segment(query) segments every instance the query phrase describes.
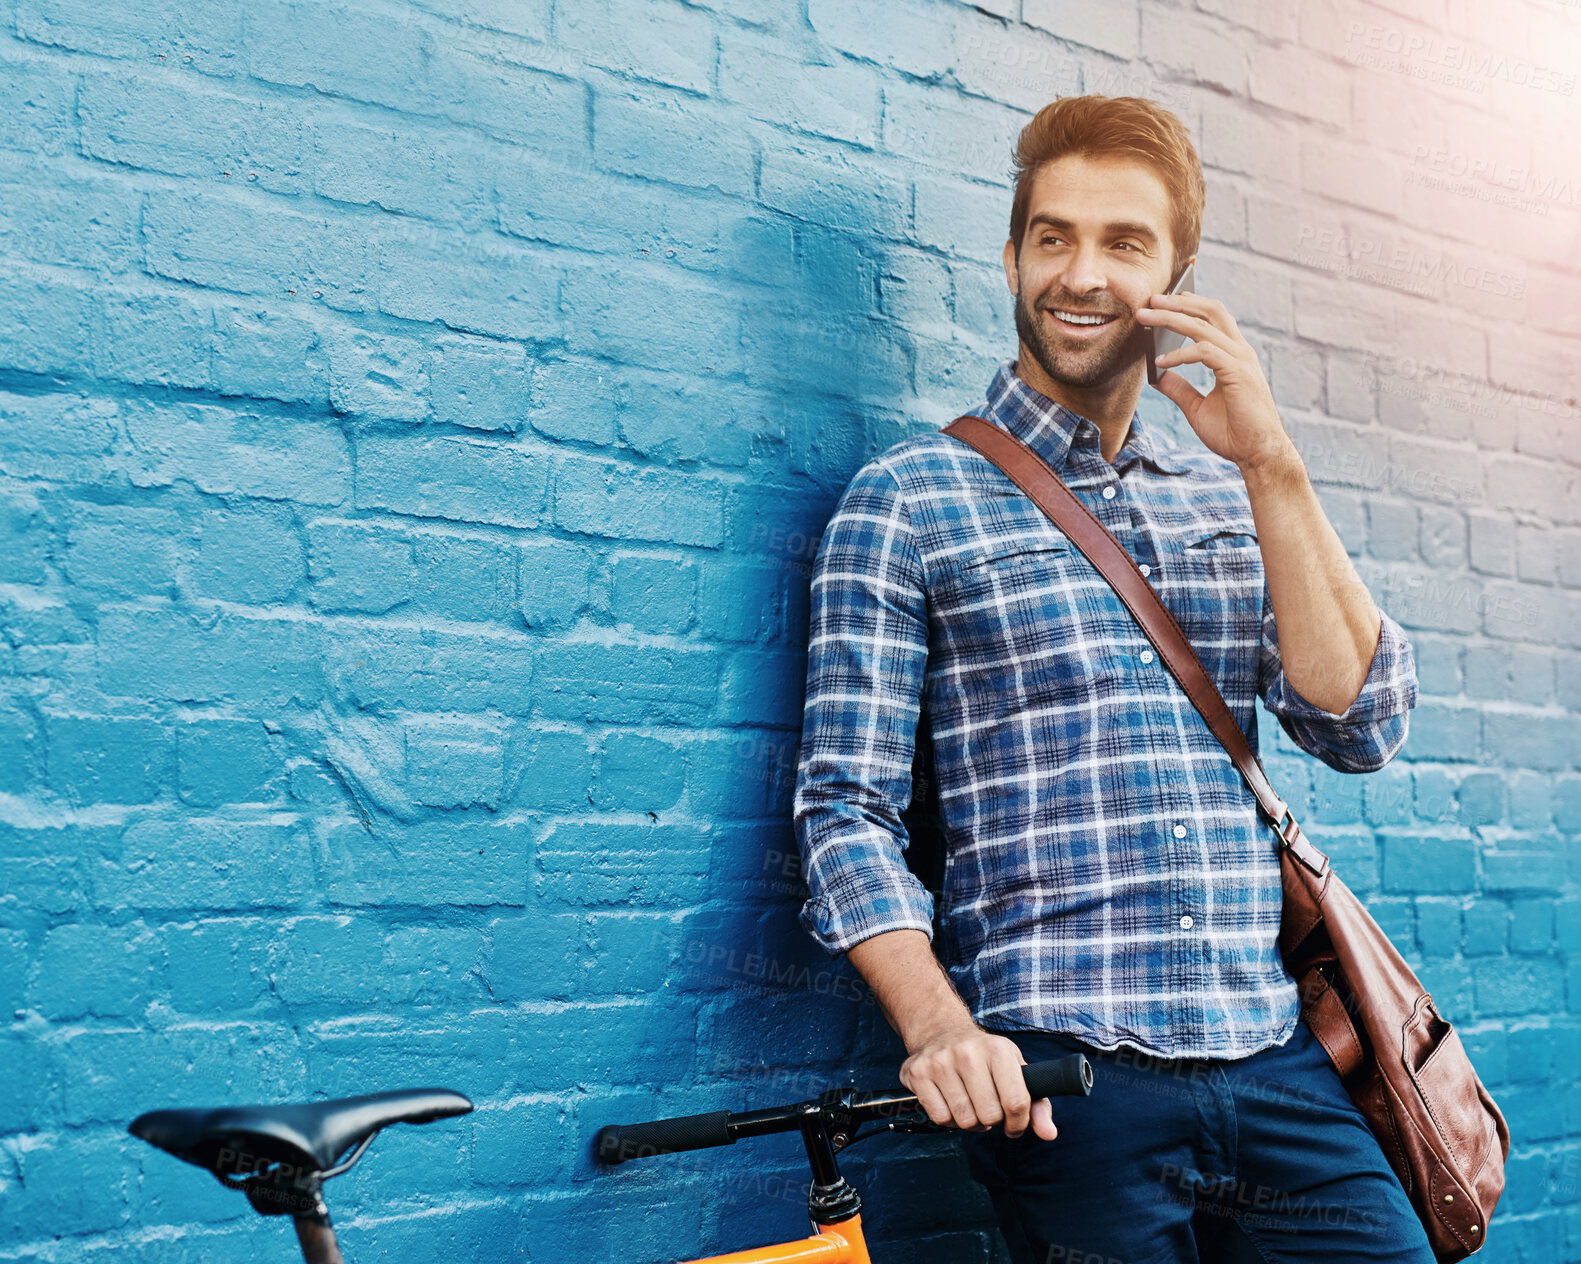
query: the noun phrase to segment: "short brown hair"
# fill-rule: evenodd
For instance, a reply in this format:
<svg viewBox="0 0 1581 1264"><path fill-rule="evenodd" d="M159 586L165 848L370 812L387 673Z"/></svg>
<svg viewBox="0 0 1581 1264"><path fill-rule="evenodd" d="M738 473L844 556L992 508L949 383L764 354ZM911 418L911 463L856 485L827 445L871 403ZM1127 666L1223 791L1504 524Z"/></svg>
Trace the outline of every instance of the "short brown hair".
<svg viewBox="0 0 1581 1264"><path fill-rule="evenodd" d="M1171 232L1177 261L1190 257L1198 248L1206 193L1199 159L1185 126L1172 112L1144 98L1089 95L1061 98L1043 107L1022 129L1014 150L1015 186L1011 215L1011 237L1018 258L1026 227L1033 180L1042 165L1071 153L1091 157L1130 157L1150 164L1163 180L1172 206Z"/></svg>

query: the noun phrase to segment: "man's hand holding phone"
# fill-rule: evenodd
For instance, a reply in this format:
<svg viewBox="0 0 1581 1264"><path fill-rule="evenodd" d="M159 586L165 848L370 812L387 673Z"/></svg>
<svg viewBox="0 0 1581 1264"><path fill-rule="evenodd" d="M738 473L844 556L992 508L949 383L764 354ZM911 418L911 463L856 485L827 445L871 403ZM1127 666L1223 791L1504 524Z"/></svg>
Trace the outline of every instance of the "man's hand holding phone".
<svg viewBox="0 0 1581 1264"><path fill-rule="evenodd" d="M1279 415L1275 400L1254 349L1246 340L1223 303L1188 291L1192 282L1193 267L1189 265L1171 294L1155 295L1134 314L1167 349L1149 359L1149 377L1158 390L1181 408L1194 432L1212 452L1246 469L1290 458L1296 451ZM1214 373L1214 388L1204 396L1181 374L1162 370L1189 363L1203 363Z"/></svg>

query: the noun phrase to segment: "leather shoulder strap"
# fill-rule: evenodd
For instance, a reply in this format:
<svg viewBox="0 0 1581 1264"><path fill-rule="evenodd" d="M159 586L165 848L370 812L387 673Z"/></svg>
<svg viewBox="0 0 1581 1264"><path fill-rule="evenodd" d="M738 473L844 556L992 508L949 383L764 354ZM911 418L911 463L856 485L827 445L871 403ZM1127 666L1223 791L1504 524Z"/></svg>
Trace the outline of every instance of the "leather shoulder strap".
<svg viewBox="0 0 1581 1264"><path fill-rule="evenodd" d="M1003 428L974 415L962 415L942 431L974 448L1015 482L1072 541L1117 593L1238 769L1285 846L1315 873L1323 872L1327 858L1307 841L1284 801L1276 793L1217 688L1179 626L1154 589L1116 538L1029 446Z"/></svg>

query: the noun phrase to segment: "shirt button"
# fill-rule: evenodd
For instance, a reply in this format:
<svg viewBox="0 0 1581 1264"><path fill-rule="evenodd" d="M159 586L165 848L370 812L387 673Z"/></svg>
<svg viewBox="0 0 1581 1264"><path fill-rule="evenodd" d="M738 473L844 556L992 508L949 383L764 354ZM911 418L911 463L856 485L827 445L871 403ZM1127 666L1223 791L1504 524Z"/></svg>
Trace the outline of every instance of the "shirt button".
<svg viewBox="0 0 1581 1264"><path fill-rule="evenodd" d="M1187 930L1191 929L1194 924L1194 920L1191 915L1187 914L1180 917L1179 922L1179 926L1183 929Z"/></svg>
<svg viewBox="0 0 1581 1264"><path fill-rule="evenodd" d="M1143 650L1140 656L1140 661L1144 664L1151 664L1154 658L1154 653L1150 650Z"/></svg>
<svg viewBox="0 0 1581 1264"><path fill-rule="evenodd" d="M1102 491L1103 498L1107 500L1111 500L1115 497L1116 493L1114 486L1110 485L1104 487Z"/></svg>
<svg viewBox="0 0 1581 1264"><path fill-rule="evenodd" d="M1187 828L1182 824L1176 824L1173 828L1173 833L1176 838L1184 838L1187 834Z"/></svg>
<svg viewBox="0 0 1581 1264"><path fill-rule="evenodd" d="M1151 575L1151 567L1147 564L1140 564L1138 569L1145 578Z"/></svg>

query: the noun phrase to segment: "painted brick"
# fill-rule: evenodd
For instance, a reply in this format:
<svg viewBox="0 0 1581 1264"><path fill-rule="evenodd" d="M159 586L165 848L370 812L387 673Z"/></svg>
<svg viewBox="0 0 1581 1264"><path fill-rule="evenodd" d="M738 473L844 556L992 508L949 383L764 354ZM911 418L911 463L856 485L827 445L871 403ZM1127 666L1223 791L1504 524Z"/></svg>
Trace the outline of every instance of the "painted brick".
<svg viewBox="0 0 1581 1264"><path fill-rule="evenodd" d="M1515 900L1512 905L1511 948L1515 953L1547 953L1553 948L1555 919L1555 905L1552 899L1535 898ZM1512 1059L1516 1050L1513 1040L1511 1047Z"/></svg>
<svg viewBox="0 0 1581 1264"><path fill-rule="evenodd" d="M629 625L637 631L659 633L667 631L684 633L691 624L697 584L697 567L688 560L662 556L628 554L617 557L611 564L610 610L617 624Z"/></svg>
<svg viewBox="0 0 1581 1264"><path fill-rule="evenodd" d="M721 115L665 98L641 99L601 93L595 97L593 109L594 154L603 170L697 188L714 189L726 195L748 196L753 192L755 157L753 144L748 138L721 127Z"/></svg>
<svg viewBox="0 0 1581 1264"><path fill-rule="evenodd" d="M1026 118L1022 113L925 86L898 83L884 87L883 150L923 165L985 181L1004 183L1008 181L1014 140ZM1008 203L1002 213L1008 221Z"/></svg>
<svg viewBox="0 0 1581 1264"><path fill-rule="evenodd" d="M594 800L590 789L593 778L594 753L585 734L579 730L541 728L521 740L518 753L509 765L507 775L513 802L529 807L575 811L592 804Z"/></svg>
<svg viewBox="0 0 1581 1264"><path fill-rule="evenodd" d="M173 596L178 582L178 566L185 558L182 516L162 509L111 505L81 507L66 529L65 575L75 584L107 596Z"/></svg>
<svg viewBox="0 0 1581 1264"><path fill-rule="evenodd" d="M974 6L974 12L963 13L955 37L955 54L950 72L965 92L1033 113L1055 98L1080 92L1083 79L1082 58L1058 38L1035 31L1008 27L990 17L985 6ZM1068 39L1073 23L1062 33Z"/></svg>
<svg viewBox="0 0 1581 1264"><path fill-rule="evenodd" d="M891 7L869 0L842 3L838 0L809 0L808 16L811 27L822 41L859 60L869 61L916 76L927 77L940 74L951 64L952 50L952 29L947 23L926 21L918 7L908 4ZM913 38L897 39L892 24L898 20L915 33Z"/></svg>
<svg viewBox="0 0 1581 1264"><path fill-rule="evenodd" d="M158 796L161 787L170 777L174 742L169 728L154 719L136 717L46 714L45 721L49 786L66 801L75 805L93 803L148 803Z"/></svg>
<svg viewBox="0 0 1581 1264"><path fill-rule="evenodd" d="M135 1141L107 1129L61 1135L40 1134L28 1137L17 1149L13 1159L19 1177L9 1218L21 1239L54 1237L62 1224L70 1222L80 1233L118 1229L129 1219L126 1162Z"/></svg>
<svg viewBox="0 0 1581 1264"><path fill-rule="evenodd" d="M8 715L0 714L0 793L19 796L34 787L41 778L40 773L43 763L43 751L36 723L30 716L15 714ZM0 654L0 662L6 661L7 656Z"/></svg>
<svg viewBox="0 0 1581 1264"><path fill-rule="evenodd" d="M355 502L358 508L382 508L415 516L533 528L538 523L546 491L549 466L541 454L467 438L444 436L371 436L357 445Z"/></svg>
<svg viewBox="0 0 1581 1264"><path fill-rule="evenodd" d="M201 1017L217 1008L233 1014L277 1004L268 959L278 922L273 918L211 918L172 924L163 936L172 1007L181 1014Z"/></svg>
<svg viewBox="0 0 1581 1264"><path fill-rule="evenodd" d="M703 546L717 546L723 538L722 496L718 485L693 476L638 469L615 463L564 457L555 475L554 494L555 523L565 530L606 537L642 539Z"/></svg>
<svg viewBox="0 0 1581 1264"><path fill-rule="evenodd" d="M378 242L377 285L379 310L391 316L415 322L439 322L454 330L513 339L546 337L558 332L559 276L542 255L502 239L445 230L429 231L405 227L389 232Z"/></svg>
<svg viewBox="0 0 1581 1264"><path fill-rule="evenodd" d="M112 927L77 924L58 925L44 936L27 1002L48 1020L59 1020L85 1017L136 1017L155 997L162 960L156 936L145 927L134 923Z"/></svg>
<svg viewBox="0 0 1581 1264"><path fill-rule="evenodd" d="M76 76L61 73L58 64L41 59L11 58L10 49L0 67L0 145L27 152L57 154L74 142L76 134L75 105L78 83Z"/></svg>
<svg viewBox="0 0 1581 1264"><path fill-rule="evenodd" d="M1428 180L1437 162L1491 155L1545 177L1564 147L1563 97L1492 81L1478 108L1348 56L1386 25L1517 53L1563 42L1561 18L1454 1L1360 24L1327 2L1203 0L1188 14L1140 3L619 0L338 5L6 0L0 17L0 679L0 1003L6 1251L68 1264L112 1252L147 1264L272 1256L281 1243L234 1195L123 1133L134 1113L158 1105L305 1099L423 1082L455 1085L479 1104L471 1119L390 1131L340 1195L350 1256L501 1258L539 1241L577 1241L592 1258L698 1256L772 1238L800 1208L795 1153L721 1184L684 1156L666 1178L594 1167L585 1142L602 1122L788 1102L840 1081L888 1082L904 1053L848 962L824 959L794 921L805 890L790 819L803 696L809 565L839 488L872 453L968 408L1015 341L1002 269L1014 139L1045 102L1082 91L1163 100L1190 127L1206 166L1203 279L1247 331L1339 535L1375 597L1411 634L1423 696L1397 760L1365 777L1323 768L1262 716L1269 772L1450 1014L1517 1133L1495 1250L1520 1260L1574 1257L1581 1015L1581 782L1577 319L1542 268L1571 245L1554 187L1534 215ZM937 1154L882 1161L855 1156L850 1171L871 1204L874 1258L988 1261L999 1248L988 1202ZM1525 282L1518 301L1401 264L1467 263ZM1172 404L1145 391L1143 416L1185 434ZM1425 299L1466 314L1425 321Z"/></svg>
<svg viewBox="0 0 1581 1264"><path fill-rule="evenodd" d="M1140 50L1139 6L1130 0L1124 0L1100 14L1074 0L1023 0L1023 20L1029 24L1049 31L1058 37L1122 58L1134 58Z"/></svg>
<svg viewBox="0 0 1581 1264"><path fill-rule="evenodd" d="M848 230L857 228L884 237L904 238L910 227L910 188L902 182L897 190L893 178L877 175L864 166L833 159L809 158L793 154L770 152L764 154L759 177L760 197L764 205L803 220Z"/></svg>
<svg viewBox="0 0 1581 1264"><path fill-rule="evenodd" d="M1491 711L1483 717L1485 746L1490 757L1511 766L1555 771L1566 766L1566 717L1540 714L1521 714Z"/></svg>
<svg viewBox="0 0 1581 1264"><path fill-rule="evenodd" d="M182 82L151 75L93 74L84 76L77 100L82 152L101 160L172 175L202 177L217 183L250 184L287 194L308 191L309 131L303 111L280 102L250 100L214 90L202 81Z"/></svg>
<svg viewBox="0 0 1581 1264"><path fill-rule="evenodd" d="M997 264L1009 235L1009 202L997 191L955 180L942 175L919 175L915 184L915 230L918 242L949 253Z"/></svg>
<svg viewBox="0 0 1581 1264"><path fill-rule="evenodd" d="M707 649L570 641L540 650L535 656L534 673L536 702L544 714L563 719L583 718L623 724L646 719L681 722L703 720L713 707L719 687L719 656Z"/></svg>
<svg viewBox="0 0 1581 1264"><path fill-rule="evenodd" d="M143 199L141 193L114 179L66 173L0 150L0 195L7 208L9 254L37 263L101 271L107 275L135 275L141 263L139 224Z"/></svg>
<svg viewBox="0 0 1581 1264"><path fill-rule="evenodd" d="M426 717L405 722L406 785L415 802L438 808L465 808L478 804L493 809L500 807L504 790L504 755L503 732L498 725L467 720Z"/></svg>
<svg viewBox="0 0 1581 1264"><path fill-rule="evenodd" d="M462 622L512 621L518 605L516 598L517 552L503 541L428 530L407 530L359 521L321 519L310 523L307 533L313 604L324 610L377 614L402 611Z"/></svg>
<svg viewBox="0 0 1581 1264"><path fill-rule="evenodd" d="M741 32L721 30L718 75L720 96L740 104L750 117L811 133L872 147L876 141L880 106L879 79L868 67L854 64L818 65L777 54L776 50L747 43Z"/></svg>
<svg viewBox="0 0 1581 1264"><path fill-rule="evenodd" d="M451 129L426 128L404 119L399 126L366 126L351 112L339 119L324 110L311 134L311 188L319 196L354 205L365 205L446 222L458 222L471 229L491 226L494 218L489 169L490 149Z"/></svg>
<svg viewBox="0 0 1581 1264"><path fill-rule="evenodd" d="M1458 954L1461 946L1461 912L1458 902L1444 897L1424 897L1416 900L1415 917L1417 943L1421 952L1428 957L1452 957Z"/></svg>
<svg viewBox="0 0 1581 1264"><path fill-rule="evenodd" d="M304 550L292 514L283 507L265 503L255 508L250 506L240 512L209 511L198 522L198 547L189 569L191 590L204 597L258 606L288 601L305 576Z"/></svg>
<svg viewBox="0 0 1581 1264"><path fill-rule="evenodd" d="M164 0L137 0L110 13L82 0L25 0L16 9L16 31L21 38L48 45L118 57L192 57L195 68L211 74L232 73L240 34L239 11L222 7L194 14L183 5Z"/></svg>
<svg viewBox="0 0 1581 1264"><path fill-rule="evenodd" d="M736 371L742 355L734 337L719 338L718 330L734 328L742 319L737 307L715 288L702 286L694 279L674 270L651 267L631 267L618 293L609 287L606 267L579 269L568 272L563 283L560 300L566 323L566 342L573 350L588 355L612 353L624 361L662 370L678 364L700 365L707 373Z"/></svg>
<svg viewBox="0 0 1581 1264"><path fill-rule="evenodd" d="M1506 774L1510 790L1510 824L1518 830L1543 831L1550 825L1553 808L1552 800L1553 778L1541 773L1521 770Z"/></svg>
<svg viewBox="0 0 1581 1264"><path fill-rule="evenodd" d="M261 303L243 304L216 304L211 335L210 380L218 394L321 405L330 401L330 370L319 328L314 322Z"/></svg>
<svg viewBox="0 0 1581 1264"><path fill-rule="evenodd" d="M323 329L318 355L325 366L329 404L336 413L365 415L376 420L422 420L431 409L427 397L427 358L420 344L408 338L381 333L377 334L345 325L329 324Z"/></svg>
<svg viewBox="0 0 1581 1264"><path fill-rule="evenodd" d="M148 268L155 274L176 281L237 292L295 298L300 303L316 297L329 306L348 311L367 311L372 307L377 286L376 259L366 232L326 216L310 216L284 211L259 199L224 190L204 193L151 195L142 214Z"/></svg>
<svg viewBox="0 0 1581 1264"><path fill-rule="evenodd" d="M1464 909L1463 920L1465 937L1464 944L1467 955L1499 955L1507 950L1509 931L1510 907L1500 900L1477 899Z"/></svg>
<svg viewBox="0 0 1581 1264"><path fill-rule="evenodd" d="M531 884L540 899L575 905L623 906L660 904L669 906L697 898L708 869L708 846L693 828L676 825L657 825L648 820L641 825L618 823L558 823L536 848Z"/></svg>
<svg viewBox="0 0 1581 1264"><path fill-rule="evenodd" d="M213 807L232 802L254 802L270 800L277 794L282 767L263 725L256 720L216 717L191 720L176 730L180 798L197 807Z"/></svg>
<svg viewBox="0 0 1581 1264"><path fill-rule="evenodd" d="M381 966L381 995L396 1004L455 1005L475 1002L480 996L476 970L482 943L481 934L475 929L419 926L392 930L385 939Z"/></svg>
<svg viewBox="0 0 1581 1264"><path fill-rule="evenodd" d="M637 371L630 374L622 385L623 395L618 417L620 439L633 451L660 465L671 466L698 461L717 466L746 466L750 457L751 436L744 411L731 408L712 409L706 404L707 386L696 382Z"/></svg>
<svg viewBox="0 0 1581 1264"><path fill-rule="evenodd" d="M251 50L249 73L268 81L381 104L400 111L445 118L510 141L552 149L584 134L585 86L532 68L482 58L462 44L445 38L443 30L419 21L391 22L385 14L291 4L289 0L269 0L246 9L246 39Z"/></svg>
<svg viewBox="0 0 1581 1264"><path fill-rule="evenodd" d="M322 694L324 639L320 628L292 618L257 618L224 611L201 619L190 612L155 609L108 609L100 617L97 642L97 682L108 694L130 698L152 698L186 702L251 701L275 703L296 700L310 704Z"/></svg>
<svg viewBox="0 0 1581 1264"><path fill-rule="evenodd" d="M522 346L482 339L445 340L435 347L428 367L429 391L434 420L478 429L516 431L526 424L530 380L528 359Z"/></svg>
<svg viewBox="0 0 1581 1264"><path fill-rule="evenodd" d="M634 10L620 0L592 0L585 4L557 11L554 34L558 43L579 53L589 64L620 74L705 94L711 89L715 55L714 23L707 14L667 0Z"/></svg>
<svg viewBox="0 0 1581 1264"><path fill-rule="evenodd" d="M307 838L284 823L214 819L166 820L151 818L126 827L119 852L102 862L94 876L95 896L111 909L126 907L154 910L278 907L302 896L310 879Z"/></svg>
<svg viewBox="0 0 1581 1264"><path fill-rule="evenodd" d="M288 1007L361 1007L371 1002L379 992L383 931L369 918L346 916L294 918L284 922L271 934L270 988Z"/></svg>
<svg viewBox="0 0 1581 1264"><path fill-rule="evenodd" d="M454 632L399 625L347 623L327 642L319 666L335 696L366 710L408 709L437 712L493 709L508 714L527 714L533 707L532 648L520 638L482 629Z"/></svg>
<svg viewBox="0 0 1581 1264"><path fill-rule="evenodd" d="M1221 23L1192 16L1171 13L1149 6L1142 9L1142 55L1151 63L1166 66L1177 74L1187 74L1233 98L1246 96L1249 68L1248 50L1240 40L1228 37Z"/></svg>
<svg viewBox="0 0 1581 1264"><path fill-rule="evenodd" d="M108 480L118 463L112 454L121 431L120 412L114 401L78 399L59 395L23 396L0 392L0 472L17 479L38 478L70 483ZM0 303L0 313L7 309Z"/></svg>
<svg viewBox="0 0 1581 1264"><path fill-rule="evenodd" d="M122 405L126 432L136 452L127 463L127 476L135 487L163 487L186 482L202 492L219 495L236 494L320 504L341 504L351 495L351 462L345 439L338 428L325 422L289 419L199 405L161 407L140 401Z"/></svg>
<svg viewBox="0 0 1581 1264"><path fill-rule="evenodd" d="M1383 845L1383 886L1386 891L1397 892L1411 891L1438 894L1472 891L1476 885L1476 849L1472 839L1438 835L1415 835L1386 831L1381 834Z"/></svg>
<svg viewBox="0 0 1581 1264"><path fill-rule="evenodd" d="M393 853L387 840L375 831L392 827L386 819L372 830L348 822L325 831L327 889L337 903L359 906L474 906L519 905L525 901L525 858L529 852L531 829L527 822L515 818L489 819L486 813L476 812L468 819L407 822L401 830L403 846Z"/></svg>
<svg viewBox="0 0 1581 1264"><path fill-rule="evenodd" d="M1504 778L1493 772L1475 772L1462 778L1456 792L1460 823L1470 826L1498 823L1506 811L1507 789Z"/></svg>
<svg viewBox="0 0 1581 1264"><path fill-rule="evenodd" d="M1478 1006L1483 1013L1509 1015L1556 1012L1563 1004L1563 982L1559 963L1552 960L1500 959L1479 964L1474 971Z"/></svg>
<svg viewBox="0 0 1581 1264"><path fill-rule="evenodd" d="M518 602L523 622L529 627L552 629L574 622L589 602L591 576L596 554L578 543L562 540L546 541L523 545L518 554Z"/></svg>

